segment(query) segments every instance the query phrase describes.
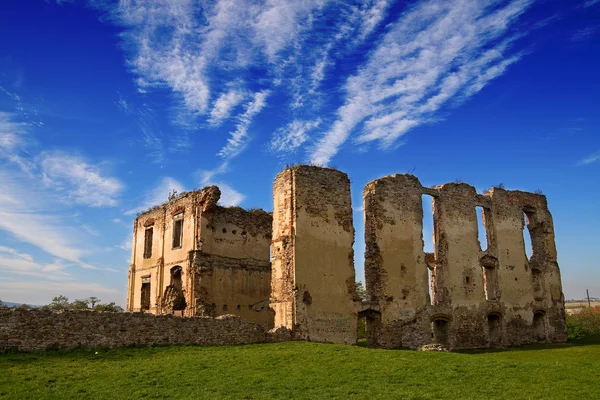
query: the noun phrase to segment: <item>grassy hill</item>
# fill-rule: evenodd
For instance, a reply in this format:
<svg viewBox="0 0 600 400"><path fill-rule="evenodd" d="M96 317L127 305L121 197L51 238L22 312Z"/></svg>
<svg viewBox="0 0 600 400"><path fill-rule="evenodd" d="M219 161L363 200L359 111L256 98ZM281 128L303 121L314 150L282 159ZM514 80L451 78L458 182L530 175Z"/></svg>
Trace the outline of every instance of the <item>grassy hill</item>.
<svg viewBox="0 0 600 400"><path fill-rule="evenodd" d="M0 354L0 398L95 398L118 399L142 398L209 399L221 398L240 399L314 399L318 398L445 399L588 399L600 397L600 335L589 339L558 345L540 345L495 352L445 353L398 350L389 351L359 347L300 342L224 347L177 347L133 348L104 351L49 352L34 354Z"/></svg>

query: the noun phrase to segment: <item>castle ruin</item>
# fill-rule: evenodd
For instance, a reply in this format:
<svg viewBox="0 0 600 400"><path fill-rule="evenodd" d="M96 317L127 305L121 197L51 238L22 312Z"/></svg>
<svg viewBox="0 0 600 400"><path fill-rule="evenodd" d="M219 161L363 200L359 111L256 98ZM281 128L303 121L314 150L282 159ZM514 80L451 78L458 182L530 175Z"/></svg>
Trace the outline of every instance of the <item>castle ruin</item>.
<svg viewBox="0 0 600 400"><path fill-rule="evenodd" d="M139 216L135 221L132 256L129 278L127 310L187 316L215 316L233 314L269 328L287 328L294 339L347 344L357 343L357 319L365 318L368 345L385 348L416 348L434 342L451 349L511 346L536 342L563 342L567 338L562 288L557 261L552 218L544 195L496 188L479 195L473 186L461 183L452 183L430 188L422 186L415 176L397 174L371 181L364 190L366 301L356 294L353 248L354 232L349 178L346 174L334 169L311 166L294 166L279 173L274 182L272 214L260 210L246 211L238 207L226 208L216 205L221 192L215 186L184 194ZM434 253L424 253L422 196L433 197ZM487 241L482 248L478 238L477 206L482 208ZM531 235L532 255L528 258L525 250L524 229Z"/></svg>
<svg viewBox="0 0 600 400"><path fill-rule="evenodd" d="M262 210L246 211L238 207L223 208L217 204L221 194L215 185L198 191L183 193L166 204L154 208L138 216L134 223L132 257L129 273L127 311L139 311L157 314L171 314L185 316L201 316L216 317L221 315L234 314L248 321L271 327L273 322L273 312L268 307L271 281L270 251L272 218L270 214Z"/></svg>

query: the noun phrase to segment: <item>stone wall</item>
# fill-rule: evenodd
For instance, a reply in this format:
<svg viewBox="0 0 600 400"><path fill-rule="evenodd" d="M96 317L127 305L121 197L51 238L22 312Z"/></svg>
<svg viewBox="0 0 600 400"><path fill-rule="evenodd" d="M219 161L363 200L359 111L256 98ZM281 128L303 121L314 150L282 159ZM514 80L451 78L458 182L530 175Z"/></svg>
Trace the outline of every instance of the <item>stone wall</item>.
<svg viewBox="0 0 600 400"><path fill-rule="evenodd" d="M271 307L275 310L275 327L283 326L291 329L295 338L315 341L352 344L356 343L357 327L357 310L355 304L355 276L353 264L353 248L354 234L349 179L345 173L333 169L308 166L296 166L285 170L277 175L274 184L274 208L273 223Z"/></svg>
<svg viewBox="0 0 600 400"><path fill-rule="evenodd" d="M181 194L167 203L158 206L138 216L134 223L133 245L129 279L127 311L139 311L144 308L149 313L215 317L220 315L235 314L249 321L262 324L266 327L273 327L273 314L267 308L270 290L270 250L272 223L271 214L259 209L247 211L239 207L222 207L217 204L221 194L217 186L211 186L200 190ZM152 230L151 255L145 247L149 230ZM148 294L143 290L150 287ZM176 229L177 223L181 229Z"/></svg>
<svg viewBox="0 0 600 400"><path fill-rule="evenodd" d="M394 175L369 182L364 192L366 259L365 264L366 286L370 302L367 324L368 338L373 345L384 347L418 347L433 340L450 348L480 348L540 342L558 342L566 340L566 331L563 295L556 255L552 218L544 195L496 188L482 195L477 193L474 187L461 183L452 183L432 188L422 187L417 178L410 175ZM433 196L434 254L423 253L422 226L422 195ZM478 238L478 218L476 207L482 207L486 241L483 248ZM525 216L532 243L532 257L526 257L523 229ZM430 272L431 299L428 292L427 280L428 268Z"/></svg>
<svg viewBox="0 0 600 400"><path fill-rule="evenodd" d="M282 331L268 333L263 326L246 322L236 316L230 315L215 318L195 317L175 317L171 315L156 315L145 313L106 313L90 311L67 311L58 313L47 310L11 308L0 307L0 352L12 349L29 352L51 349L94 348L113 348L129 346L142 346L175 344L180 345L228 345L283 341L289 339L289 335Z"/></svg>

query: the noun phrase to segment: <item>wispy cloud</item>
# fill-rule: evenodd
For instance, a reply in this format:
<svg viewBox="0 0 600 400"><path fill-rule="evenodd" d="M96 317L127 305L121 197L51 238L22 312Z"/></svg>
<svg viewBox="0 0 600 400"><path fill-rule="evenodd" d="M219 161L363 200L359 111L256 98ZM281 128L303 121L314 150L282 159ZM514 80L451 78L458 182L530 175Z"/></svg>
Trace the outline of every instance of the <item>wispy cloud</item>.
<svg viewBox="0 0 600 400"><path fill-rule="evenodd" d="M238 117L238 122L236 125L236 129L231 133L226 145L217 154L223 158L231 158L236 157L239 153L243 151L247 143L248 131L250 125L253 119L266 105L266 99L270 92L268 90L255 93L252 100L247 104L244 113Z"/></svg>
<svg viewBox="0 0 600 400"><path fill-rule="evenodd" d="M165 177L151 190L146 193L140 205L125 212L127 216L142 212L153 207L164 203L168 201L168 197L171 192L176 191L179 193L185 192L184 186L178 181L170 177Z"/></svg>
<svg viewBox="0 0 600 400"><path fill-rule="evenodd" d="M600 151L597 152L592 154L582 159L578 162L578 165L585 165L593 163L599 160L600 160Z"/></svg>
<svg viewBox="0 0 600 400"><path fill-rule="evenodd" d="M583 7L590 7L596 4L600 3L600 0L587 0L583 3Z"/></svg>
<svg viewBox="0 0 600 400"><path fill-rule="evenodd" d="M577 30L571 37L571 41L575 42L579 42L584 41L590 38L598 30L598 26L591 26L593 27L588 27Z"/></svg>
<svg viewBox="0 0 600 400"><path fill-rule="evenodd" d="M93 207L112 206L117 205L117 197L123 188L123 184L116 178L104 176L99 167L90 164L80 156L55 151L42 153L39 157L39 163L42 173L44 182L49 186L65 193L66 199L72 199L75 203L88 205Z"/></svg>
<svg viewBox="0 0 600 400"><path fill-rule="evenodd" d="M321 123L321 119L317 118L316 120L308 121L295 120L284 127L280 128L274 133L270 146L270 150L279 153L290 153L295 151L309 139L309 132L317 128Z"/></svg>
<svg viewBox="0 0 600 400"><path fill-rule="evenodd" d="M22 275L50 280L72 280L72 277L63 270L69 266L60 260L58 260L50 264L40 264L34 261L33 257L28 254L21 253L14 249L3 246L0 246L0 270L8 271L13 274Z"/></svg>
<svg viewBox="0 0 600 400"><path fill-rule="evenodd" d="M231 113L247 96L246 90L232 89L220 95L216 101L210 113L209 123L214 126L220 125L224 120L228 118Z"/></svg>
<svg viewBox="0 0 600 400"><path fill-rule="evenodd" d="M27 177L14 173L9 175L0 171L0 186L4 189L0 195L0 227L22 241L29 243L56 257L73 262L84 268L91 269L96 268L81 260L86 253L81 242L81 231L69 225L67 220L59 215L47 211L57 204L50 195L37 186Z"/></svg>
<svg viewBox="0 0 600 400"><path fill-rule="evenodd" d="M511 52L512 37L504 38L509 28L530 5L533 0L515 0L500 8L492 7L496 3L471 0L440 1L422 1L411 7L391 26L364 66L360 68L358 73L347 80L345 104L337 112L338 118L318 142L310 154L311 161L326 165L339 150L354 129L364 123L356 140L359 144L378 140L383 149L392 146L397 139L411 129L432 120L433 114L450 101L459 102L478 92L493 79L503 74L507 67L521 58L522 54Z"/></svg>

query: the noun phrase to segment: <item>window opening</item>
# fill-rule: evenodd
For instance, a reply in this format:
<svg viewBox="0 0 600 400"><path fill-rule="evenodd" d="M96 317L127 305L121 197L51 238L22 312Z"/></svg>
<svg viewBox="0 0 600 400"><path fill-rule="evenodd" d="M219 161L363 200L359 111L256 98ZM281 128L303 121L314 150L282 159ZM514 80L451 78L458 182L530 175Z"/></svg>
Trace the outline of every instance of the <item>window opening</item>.
<svg viewBox="0 0 600 400"><path fill-rule="evenodd" d="M486 224L486 211L483 207L477 206L476 209L478 228L478 238L480 245L481 251L486 251L489 247L489 238L487 234Z"/></svg>
<svg viewBox="0 0 600 400"><path fill-rule="evenodd" d="M147 228L145 231L144 254L144 258L146 259L151 258L152 254L153 231L153 230L152 226L151 228Z"/></svg>
<svg viewBox="0 0 600 400"><path fill-rule="evenodd" d="M150 276L145 276L147 277L142 277L141 294L141 307L139 307L143 310L149 310L150 308L150 291L151 289Z"/></svg>
<svg viewBox="0 0 600 400"><path fill-rule="evenodd" d="M523 235L524 237L525 251L527 259L530 259L533 253L533 249L530 230L532 226L533 216L533 212L526 211L524 214L524 221L523 228L524 232Z"/></svg>
<svg viewBox="0 0 600 400"><path fill-rule="evenodd" d="M434 342L442 345L448 348L449 336L449 322L444 319L435 319L432 323L433 338Z"/></svg>
<svg viewBox="0 0 600 400"><path fill-rule="evenodd" d="M534 314L533 323L534 338L539 342L542 342L546 340L545 317L544 312L539 311Z"/></svg>
<svg viewBox="0 0 600 400"><path fill-rule="evenodd" d="M172 247L175 248L181 248L182 246L183 224L183 219L181 215L180 217L174 220L173 227L173 240Z"/></svg>
<svg viewBox="0 0 600 400"><path fill-rule="evenodd" d="M502 342L502 338L501 319L500 315L496 314L489 314L488 317L488 335L489 339L490 347L496 347L501 346Z"/></svg>
<svg viewBox="0 0 600 400"><path fill-rule="evenodd" d="M426 263L428 268L427 274L428 280L428 291L431 304L435 304L435 254L434 231L433 208L433 197L429 195L422 195L423 220L422 225L423 251L425 254Z"/></svg>

